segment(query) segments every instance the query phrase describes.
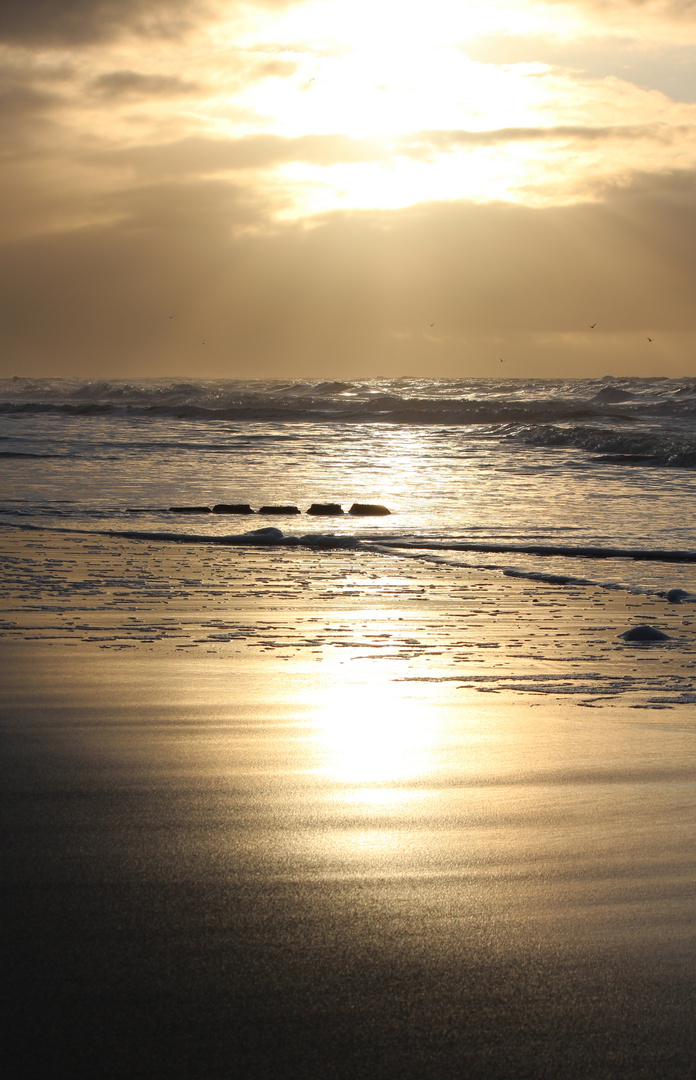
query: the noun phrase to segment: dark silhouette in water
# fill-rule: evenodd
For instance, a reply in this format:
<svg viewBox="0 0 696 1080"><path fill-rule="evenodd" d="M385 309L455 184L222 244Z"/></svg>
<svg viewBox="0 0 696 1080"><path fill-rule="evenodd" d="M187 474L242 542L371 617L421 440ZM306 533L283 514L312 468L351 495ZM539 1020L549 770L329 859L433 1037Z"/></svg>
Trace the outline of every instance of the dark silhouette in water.
<svg viewBox="0 0 696 1080"><path fill-rule="evenodd" d="M307 511L307 515L320 516L331 516L342 515L344 512L340 504L328 503L323 504L313 503Z"/></svg>
<svg viewBox="0 0 696 1080"><path fill-rule="evenodd" d="M389 515L392 511L380 504L369 504L353 503L349 510L349 514L356 516L382 516Z"/></svg>
<svg viewBox="0 0 696 1080"><path fill-rule="evenodd" d="M619 635L622 638L626 641L659 641L672 640L671 637L660 630L647 624L641 624L630 629Z"/></svg>
<svg viewBox="0 0 696 1080"><path fill-rule="evenodd" d="M218 514L253 514L254 512L249 504L214 504L212 512Z"/></svg>

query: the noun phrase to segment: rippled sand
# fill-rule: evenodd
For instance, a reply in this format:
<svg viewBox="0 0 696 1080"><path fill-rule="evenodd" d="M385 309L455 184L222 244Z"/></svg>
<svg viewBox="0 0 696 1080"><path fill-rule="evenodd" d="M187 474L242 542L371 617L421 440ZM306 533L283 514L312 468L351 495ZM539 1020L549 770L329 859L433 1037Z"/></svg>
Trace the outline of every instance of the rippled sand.
<svg viewBox="0 0 696 1080"><path fill-rule="evenodd" d="M10 1076L447 1078L462 1077L691 1077L694 1046L694 682L696 607L602 590L533 585L493 573L443 569L388 556L302 551L233 551L8 531L2 534L2 753L4 1014ZM673 637L664 645L626 644L616 635L639 621L658 625Z"/></svg>

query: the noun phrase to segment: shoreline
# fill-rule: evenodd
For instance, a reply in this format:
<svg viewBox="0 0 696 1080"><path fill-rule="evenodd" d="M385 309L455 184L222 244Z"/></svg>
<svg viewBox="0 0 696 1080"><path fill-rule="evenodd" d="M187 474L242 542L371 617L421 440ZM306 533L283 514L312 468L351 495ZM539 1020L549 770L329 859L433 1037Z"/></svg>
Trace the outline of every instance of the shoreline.
<svg viewBox="0 0 696 1080"><path fill-rule="evenodd" d="M105 650L186 651L203 655L212 662L262 653L286 660L339 665L382 661L391 680L442 680L488 692L501 689L523 693L570 696L587 706L602 698L648 708L693 703L696 656L696 612L690 603L671 604L658 594L638 594L589 585L532 580L498 570L403 558L374 550L290 548L224 548L78 534L0 530L0 557L5 567L0 601L0 641L52 641L57 646L85 645ZM665 642L624 642L619 635L639 624L651 624L669 635Z"/></svg>

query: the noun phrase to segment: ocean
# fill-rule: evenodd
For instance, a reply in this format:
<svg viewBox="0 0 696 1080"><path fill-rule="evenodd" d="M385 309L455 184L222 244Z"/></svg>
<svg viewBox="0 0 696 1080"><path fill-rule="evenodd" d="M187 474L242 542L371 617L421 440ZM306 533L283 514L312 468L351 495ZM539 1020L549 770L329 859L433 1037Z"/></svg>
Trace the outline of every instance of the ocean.
<svg viewBox="0 0 696 1080"><path fill-rule="evenodd" d="M396 556L496 568L508 574L650 592L679 588L696 593L696 380L608 378L597 380L479 380L381 379L350 382L157 379L130 381L16 378L0 381L0 522L13 527L88 531L136 538L153 535L180 543L234 539L259 529L277 529L263 541L389 550ZM297 516L176 512L169 508L231 504L298 506ZM346 512L354 502L385 505L392 513L382 517L306 516L311 503L338 503Z"/></svg>

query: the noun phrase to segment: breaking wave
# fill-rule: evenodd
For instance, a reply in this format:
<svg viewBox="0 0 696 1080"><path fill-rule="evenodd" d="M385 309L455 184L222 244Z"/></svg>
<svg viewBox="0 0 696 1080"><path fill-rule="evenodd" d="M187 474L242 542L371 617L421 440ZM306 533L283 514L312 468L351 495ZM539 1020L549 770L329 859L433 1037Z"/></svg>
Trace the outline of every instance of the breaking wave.
<svg viewBox="0 0 696 1080"><path fill-rule="evenodd" d="M552 381L526 380L392 380L283 382L279 381L145 380L141 382L14 378L0 381L0 414L48 414L148 417L234 421L264 421L452 425L527 425L527 440L535 438L533 425L561 423L632 423L670 417L687 421L696 418L696 379L680 380L657 379ZM579 445L560 442L567 434L548 435L560 441L543 445Z"/></svg>
<svg viewBox="0 0 696 1080"><path fill-rule="evenodd" d="M513 432L510 437L528 445L553 448L567 447L582 450L598 456L594 460L608 464L633 465L650 465L677 468L696 468L696 433L684 431L677 434L660 430L612 430L606 427L572 425L560 427L552 424L526 426Z"/></svg>

